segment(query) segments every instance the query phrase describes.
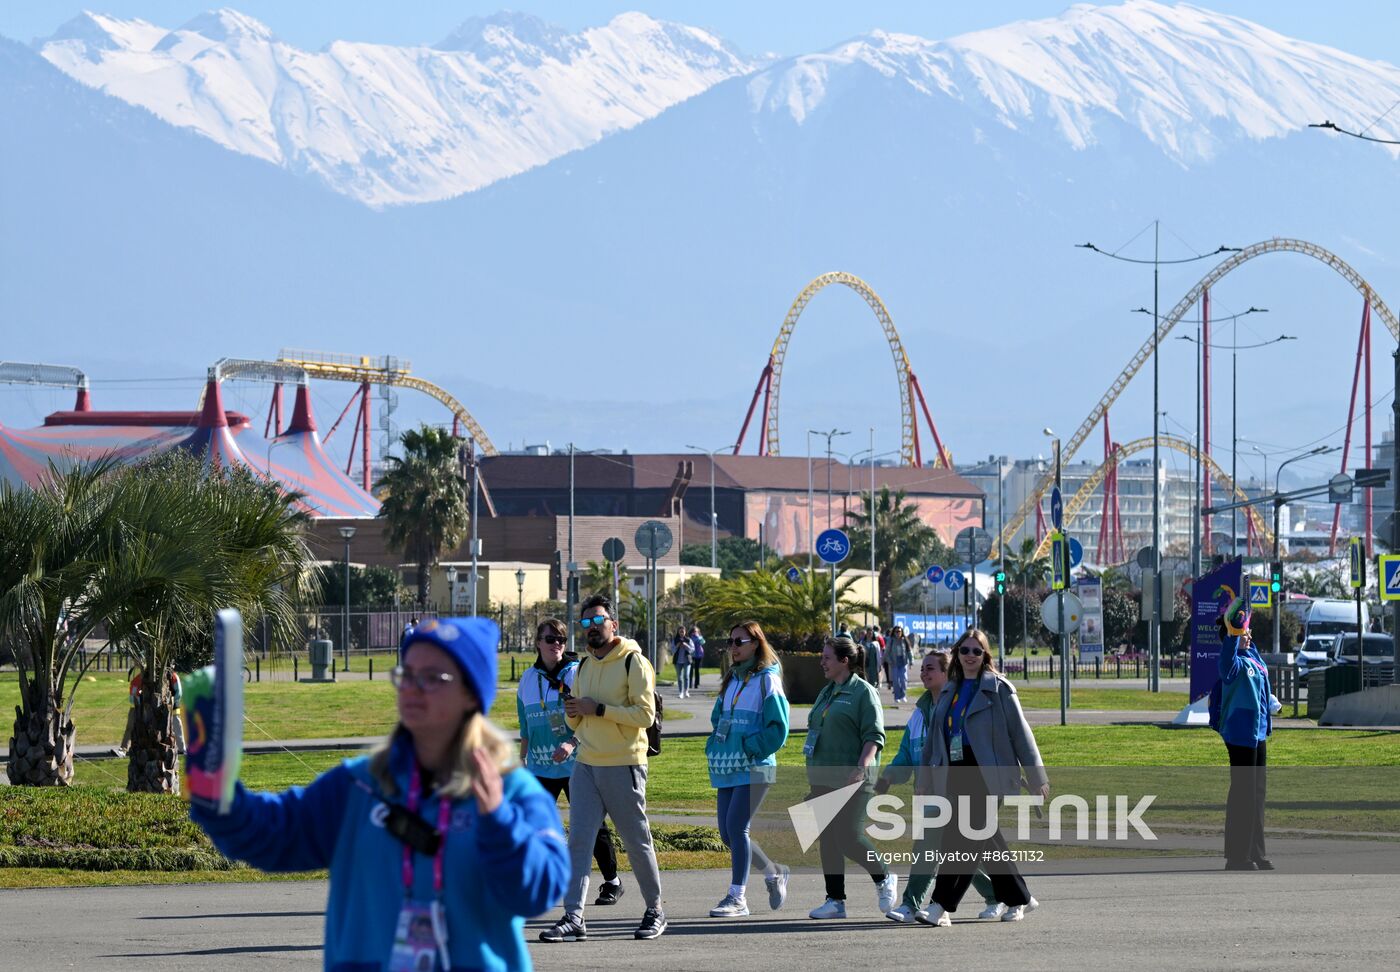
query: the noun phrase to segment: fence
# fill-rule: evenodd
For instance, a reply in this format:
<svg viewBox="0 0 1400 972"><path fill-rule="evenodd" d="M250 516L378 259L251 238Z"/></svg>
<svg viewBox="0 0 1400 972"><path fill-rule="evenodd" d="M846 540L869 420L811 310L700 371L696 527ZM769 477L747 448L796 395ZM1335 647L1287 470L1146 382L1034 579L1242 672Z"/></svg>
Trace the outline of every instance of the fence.
<svg viewBox="0 0 1400 972"><path fill-rule="evenodd" d="M1075 679L1083 678L1101 679L1146 678L1151 671L1146 655L1136 653L1129 655L1114 655L1082 663L1072 654L1070 658L1070 678ZM1007 677L1018 676L1025 680L1033 678L1058 678L1060 664L1057 656L1052 655L1047 657L1033 657L1029 658L1009 657L998 659L998 667ZM1190 673L1187 659L1166 655L1161 661L1161 676L1166 678L1185 677Z"/></svg>

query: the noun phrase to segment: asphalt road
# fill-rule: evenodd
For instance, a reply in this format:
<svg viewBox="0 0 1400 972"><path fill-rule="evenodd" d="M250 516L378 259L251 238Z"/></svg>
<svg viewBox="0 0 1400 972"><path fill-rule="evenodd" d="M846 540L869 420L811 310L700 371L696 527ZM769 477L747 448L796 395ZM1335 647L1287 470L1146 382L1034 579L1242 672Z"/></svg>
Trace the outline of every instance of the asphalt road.
<svg viewBox="0 0 1400 972"><path fill-rule="evenodd" d="M805 913L822 899L820 877L794 874L789 905L775 914L755 896L763 910L745 919L721 920L702 917L721 895L728 876L718 871L666 872L663 876L670 929L659 941L637 942L630 936L642 909L628 875L629 892L617 909L589 909L589 942L530 946L537 968L549 970L840 968L917 968L941 954L962 964L979 949L1000 968L1045 969L1220 969L1375 969L1393 966L1400 906L1400 877L1389 875L1222 873L1218 858L1174 859L1157 873L1051 873L1034 876L1031 887L1043 906L1020 924L976 921L969 901L951 928L898 927L876 914L873 889L851 877L849 919L815 923ZM324 882L291 883L17 891L0 892L5 937L0 966L34 972L62 969L135 972L211 967L230 972L320 968ZM531 941L547 921L540 919L526 929Z"/></svg>

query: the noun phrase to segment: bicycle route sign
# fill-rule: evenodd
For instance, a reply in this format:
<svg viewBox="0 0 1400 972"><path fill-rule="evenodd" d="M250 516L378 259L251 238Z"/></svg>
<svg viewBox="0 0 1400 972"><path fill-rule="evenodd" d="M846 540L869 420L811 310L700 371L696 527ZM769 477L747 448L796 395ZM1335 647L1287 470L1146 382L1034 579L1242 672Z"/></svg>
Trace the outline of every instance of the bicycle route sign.
<svg viewBox="0 0 1400 972"><path fill-rule="evenodd" d="M818 557L825 563L833 565L842 561L849 555L851 546L849 538L845 532L835 527L824 531L816 538L815 551Z"/></svg>

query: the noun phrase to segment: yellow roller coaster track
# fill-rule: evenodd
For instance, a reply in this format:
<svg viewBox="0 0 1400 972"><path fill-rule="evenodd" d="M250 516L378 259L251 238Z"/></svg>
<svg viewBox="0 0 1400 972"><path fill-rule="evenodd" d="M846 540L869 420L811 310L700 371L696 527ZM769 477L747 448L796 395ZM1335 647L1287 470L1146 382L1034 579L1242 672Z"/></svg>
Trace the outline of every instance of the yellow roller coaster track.
<svg viewBox="0 0 1400 972"><path fill-rule="evenodd" d="M1231 255L1206 274L1160 321L1154 337L1159 344L1197 303L1202 293L1239 266L1256 257L1275 252L1291 252L1308 256L1328 266L1354 286L1371 305L1373 313L1383 321L1394 338L1400 341L1400 321L1364 278L1341 258L1321 247L1303 240L1275 238L1250 245ZM1130 381L1151 357L1154 340L1151 336L1142 346L1068 441L1062 444L1062 461L1068 461L1085 442ZM998 545L1008 543L1017 533L1053 483L1053 469L1048 469L1040 478L1019 509L1006 523L998 540Z"/></svg>
<svg viewBox="0 0 1400 972"><path fill-rule="evenodd" d="M861 296L874 313L882 328L893 357L897 375L902 417L901 455L905 465L915 465L915 419L910 380L910 364L898 333L883 301L866 282L853 274L841 271L823 273L806 285L793 302L784 320L771 352L772 377L765 421L768 455L779 456L779 395L783 363L790 339L801 314L816 294L831 284L843 284ZM939 464L946 464L946 456L940 456Z"/></svg>
<svg viewBox="0 0 1400 972"><path fill-rule="evenodd" d="M276 377L291 369L298 369L307 377L321 379L402 387L426 393L448 407L474 440L477 448L483 455L494 456L498 451L478 422L456 398L440 387L424 379L411 375L409 362L392 357L380 358L283 349L275 362L226 358L216 366L217 377L257 377L267 381L269 375ZM290 374L286 380L295 380Z"/></svg>
<svg viewBox="0 0 1400 972"><path fill-rule="evenodd" d="M1137 439L1118 446L1108 460L1102 463L1065 505L1063 516L1065 524L1070 525L1100 486L1110 467L1132 455L1151 448L1153 441L1151 436ZM1171 435L1160 435L1159 440L1162 447L1180 452L1193 459L1199 459L1215 479L1239 501L1250 498L1232 482L1227 471L1212 458L1200 452L1187 440ZM1256 507L1251 506L1246 508L1255 530L1266 546L1273 543L1273 534ZM1035 552L1036 558L1045 555L1049 548L1049 536L1041 541Z"/></svg>

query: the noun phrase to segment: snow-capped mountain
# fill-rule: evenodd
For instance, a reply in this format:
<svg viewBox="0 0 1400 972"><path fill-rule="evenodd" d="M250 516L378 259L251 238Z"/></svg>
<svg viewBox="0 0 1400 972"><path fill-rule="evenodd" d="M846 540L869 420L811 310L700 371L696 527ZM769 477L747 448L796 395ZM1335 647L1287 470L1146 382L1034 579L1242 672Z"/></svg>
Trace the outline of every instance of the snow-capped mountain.
<svg viewBox="0 0 1400 972"><path fill-rule="evenodd" d="M1131 0L1118 6L1074 5L1058 18L1014 23L941 41L876 31L823 53L795 58L756 75L748 84L755 110L786 113L799 123L819 109L844 71L862 65L928 96L948 96L1007 128L1032 130L1047 125L1076 149L1093 146L1106 119L1126 122L1178 163L1189 164L1213 158L1223 137L1260 139L1282 136L1327 118L1365 124L1382 115L1400 98L1400 69L1324 46L1290 38L1249 21L1188 5L1171 6L1149 0ZM1394 133L1400 116L1375 129Z"/></svg>
<svg viewBox="0 0 1400 972"><path fill-rule="evenodd" d="M505 13L469 20L435 47L403 47L338 41L315 53L279 41L265 25L232 9L206 12L173 31L145 22L85 12L36 45L42 56L76 80L149 110L170 124L195 130L227 148L318 178L337 191L373 206L435 201L464 193L542 164L646 120L728 78L750 72L753 65L721 40L702 30L633 13L619 15L606 25L571 35L527 15Z"/></svg>

